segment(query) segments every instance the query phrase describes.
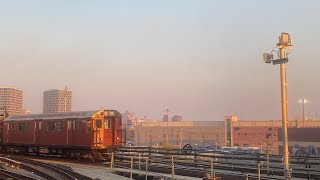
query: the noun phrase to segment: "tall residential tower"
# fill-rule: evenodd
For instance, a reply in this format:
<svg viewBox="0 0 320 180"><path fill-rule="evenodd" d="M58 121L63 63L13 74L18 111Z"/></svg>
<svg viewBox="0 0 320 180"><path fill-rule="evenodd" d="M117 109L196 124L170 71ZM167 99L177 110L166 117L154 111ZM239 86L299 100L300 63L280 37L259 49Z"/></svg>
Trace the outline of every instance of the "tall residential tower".
<svg viewBox="0 0 320 180"><path fill-rule="evenodd" d="M44 91L43 96L43 113L47 113L66 112L70 112L72 107L72 90L71 90L66 87L63 89L53 89Z"/></svg>
<svg viewBox="0 0 320 180"><path fill-rule="evenodd" d="M5 109L9 115L18 115L22 113L23 94L23 91L18 89L14 87L0 87L0 108L1 113L3 113Z"/></svg>

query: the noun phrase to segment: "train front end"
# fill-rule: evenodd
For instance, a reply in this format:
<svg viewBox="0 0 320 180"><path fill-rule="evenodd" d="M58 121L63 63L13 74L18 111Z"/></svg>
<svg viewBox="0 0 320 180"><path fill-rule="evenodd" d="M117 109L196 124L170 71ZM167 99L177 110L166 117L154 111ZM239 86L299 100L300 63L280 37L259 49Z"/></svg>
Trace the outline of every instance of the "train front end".
<svg viewBox="0 0 320 180"><path fill-rule="evenodd" d="M108 149L106 150L122 147L125 143L125 131L122 125L122 119L121 115L118 111L114 110L101 110L92 117L93 140L93 149Z"/></svg>

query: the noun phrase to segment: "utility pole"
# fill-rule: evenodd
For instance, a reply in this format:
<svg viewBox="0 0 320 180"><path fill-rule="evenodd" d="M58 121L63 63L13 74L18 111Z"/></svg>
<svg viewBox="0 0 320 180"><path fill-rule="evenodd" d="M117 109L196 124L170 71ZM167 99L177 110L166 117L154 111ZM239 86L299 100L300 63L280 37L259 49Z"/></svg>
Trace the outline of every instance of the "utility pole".
<svg viewBox="0 0 320 180"><path fill-rule="evenodd" d="M287 33L282 33L280 37L279 38L279 43L277 43L277 47L279 48L280 55L280 59L273 60L273 56L272 54L264 53L263 56L265 63L271 63L272 61L273 65L281 64L280 65L281 88L282 119L283 142L283 148L284 168L284 174L285 180L291 180L291 170L289 164L288 140L288 131L287 126L288 122L287 113L287 97L286 76L286 67L285 63L289 62L288 61L287 55L285 50L290 48L292 46L291 41L290 35Z"/></svg>
<svg viewBox="0 0 320 180"><path fill-rule="evenodd" d="M303 113L302 118L303 116L303 121L305 121L305 113L304 104L306 103L303 103L302 107L303 105ZM304 102L304 99L303 100Z"/></svg>
<svg viewBox="0 0 320 180"><path fill-rule="evenodd" d="M169 109L166 109L167 121L166 135L166 143L168 146L169 142L169 124L168 126L169 122Z"/></svg>
<svg viewBox="0 0 320 180"><path fill-rule="evenodd" d="M284 163L284 171L285 178L286 180L291 179L291 174L289 165L289 161L288 142L288 131L287 126L288 122L287 115L287 96L286 77L286 67L285 63L281 63L280 65L281 67L280 71L281 75L281 87L282 107L282 115L283 143ZM286 46L283 47L279 46L280 50L280 59L282 59L286 58L285 47Z"/></svg>

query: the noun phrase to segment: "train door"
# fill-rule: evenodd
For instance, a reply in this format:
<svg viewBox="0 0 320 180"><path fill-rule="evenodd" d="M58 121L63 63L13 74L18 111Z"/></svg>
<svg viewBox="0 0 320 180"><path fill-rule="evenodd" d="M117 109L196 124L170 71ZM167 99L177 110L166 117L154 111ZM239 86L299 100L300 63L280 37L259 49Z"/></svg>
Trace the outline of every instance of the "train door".
<svg viewBox="0 0 320 180"><path fill-rule="evenodd" d="M119 112L112 110L105 110L104 113L104 119L105 117L104 124L104 138L103 142L105 146L111 146L120 145L122 142L123 144L123 132L121 119L121 115Z"/></svg>
<svg viewBox="0 0 320 180"><path fill-rule="evenodd" d="M34 126L34 144L40 144L40 140L42 125L42 121L40 120L38 120L33 123L35 123Z"/></svg>
<svg viewBox="0 0 320 180"><path fill-rule="evenodd" d="M72 125L72 121L73 120L69 119L67 121L67 129L66 134L67 132L67 137L66 139L67 143L65 144L69 145L72 145L73 143L73 134Z"/></svg>
<svg viewBox="0 0 320 180"><path fill-rule="evenodd" d="M112 125L113 127L113 123L112 119L114 118L105 118L104 123L104 132L105 130L103 143L106 147L107 146L113 145L113 130Z"/></svg>
<svg viewBox="0 0 320 180"><path fill-rule="evenodd" d="M122 123L122 119L120 118L115 118L115 130L116 134L115 141L116 145L126 144L126 130L127 129L123 128Z"/></svg>
<svg viewBox="0 0 320 180"><path fill-rule="evenodd" d="M115 118L114 117L112 118L111 119L112 124L111 122L112 136L112 145L115 145L116 143L117 132L114 130L116 129Z"/></svg>
<svg viewBox="0 0 320 180"><path fill-rule="evenodd" d="M112 127L111 125L112 129L112 144L115 145L120 145L124 143L125 143L125 139L123 139L125 136L125 131L122 127L122 122L121 118L117 117L113 117L112 119L111 117Z"/></svg>
<svg viewBox="0 0 320 180"><path fill-rule="evenodd" d="M103 119L94 119L93 122L94 122L93 125L93 134L94 146L100 146L102 145L103 135Z"/></svg>

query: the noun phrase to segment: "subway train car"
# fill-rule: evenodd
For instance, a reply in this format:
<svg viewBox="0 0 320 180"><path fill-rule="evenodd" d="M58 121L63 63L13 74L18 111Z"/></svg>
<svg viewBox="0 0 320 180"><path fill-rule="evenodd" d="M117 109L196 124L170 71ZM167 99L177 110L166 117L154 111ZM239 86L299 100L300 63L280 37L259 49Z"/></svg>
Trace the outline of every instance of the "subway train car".
<svg viewBox="0 0 320 180"><path fill-rule="evenodd" d="M91 111L69 112L45 114L18 115L14 116L10 116L3 120L2 137L1 141L3 144L2 148L4 152L10 153L33 154L39 154L62 155L67 157L88 158L100 158L103 153L108 152L122 146L125 142L124 130L122 124L121 114L117 111L113 110L98 110L96 111Z"/></svg>

